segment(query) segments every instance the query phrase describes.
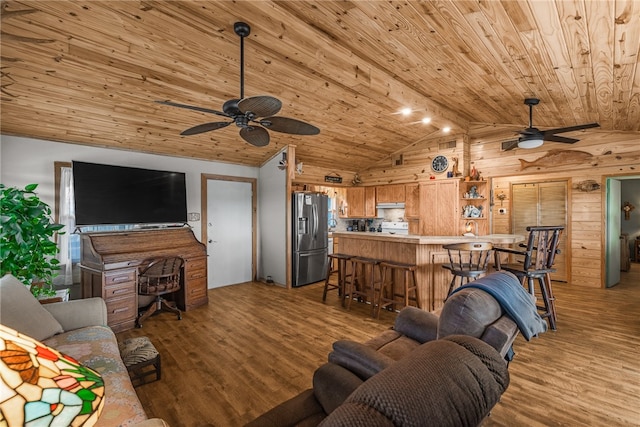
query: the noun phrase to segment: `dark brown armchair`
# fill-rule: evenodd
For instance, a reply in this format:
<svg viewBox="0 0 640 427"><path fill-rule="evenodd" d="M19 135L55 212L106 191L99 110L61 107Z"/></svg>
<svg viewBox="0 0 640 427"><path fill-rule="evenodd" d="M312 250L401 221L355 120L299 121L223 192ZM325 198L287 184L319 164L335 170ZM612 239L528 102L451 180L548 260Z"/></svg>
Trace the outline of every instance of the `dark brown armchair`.
<svg viewBox="0 0 640 427"><path fill-rule="evenodd" d="M159 310L168 311L177 314L178 320L182 319L180 310L167 302L163 296L177 291L181 288L180 282L182 267L184 263L183 259L179 257L164 257L150 260L144 263L139 271L138 280L139 306L143 299L139 296L150 296L154 297L152 302L144 311L140 313L136 321L136 326L141 327L144 320Z"/></svg>
<svg viewBox="0 0 640 427"><path fill-rule="evenodd" d="M500 355L488 344L473 337L457 335L423 344L405 358L365 381L346 368L328 362L315 371L312 382L313 387L280 404L249 423L245 427L265 427L362 426L373 427L414 426L427 425L445 427L480 425L508 387L510 379L507 365Z"/></svg>
<svg viewBox="0 0 640 427"><path fill-rule="evenodd" d="M546 324L537 312L533 299L523 288L515 275L504 271L493 273L455 290L447 300L439 314L429 312L413 307L406 307L399 312L393 327L363 343L347 340L334 341L333 350L329 355L328 360L349 370L362 379L366 379L385 369L410 354L423 343L438 340L451 335L464 335L476 337L488 344L507 360L511 360L513 356L512 344L520 331L527 341L546 330Z"/></svg>
<svg viewBox="0 0 640 427"><path fill-rule="evenodd" d="M535 281L539 284L540 292L543 305L537 307L541 312L541 316L548 319L550 328L555 331L557 319L555 305L555 298L552 291L550 274L556 271L553 267L555 256L559 253L558 244L565 226L531 226L526 228L529 234L526 244L520 244L521 250L495 247L495 255L496 269L509 271L517 276L522 282L523 286L527 286L529 293L535 297ZM500 253L506 253L517 259L514 262L503 264L500 258Z"/></svg>

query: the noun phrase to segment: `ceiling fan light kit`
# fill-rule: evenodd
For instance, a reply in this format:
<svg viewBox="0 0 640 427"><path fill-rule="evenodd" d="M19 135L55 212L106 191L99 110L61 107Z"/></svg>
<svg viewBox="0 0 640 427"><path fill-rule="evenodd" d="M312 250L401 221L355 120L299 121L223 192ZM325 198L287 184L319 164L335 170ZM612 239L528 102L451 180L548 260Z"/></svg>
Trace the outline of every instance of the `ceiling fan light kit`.
<svg viewBox="0 0 640 427"><path fill-rule="evenodd" d="M279 112L282 106L281 101L273 97L264 95L244 98L244 38L250 34L250 26L243 22L235 22L234 31L240 38L240 98L228 100L224 103L221 111L200 107L176 103L171 101L155 101L160 104L223 116L231 119L232 121L206 123L194 126L181 132L182 136L194 135L227 127L233 123L240 129L239 134L245 141L254 146L261 147L268 145L270 141L269 130L283 133L301 135L316 135L321 131L315 126L299 120L275 115Z"/></svg>
<svg viewBox="0 0 640 427"><path fill-rule="evenodd" d="M527 149L531 149L536 148L542 146L544 142L542 138L537 137L533 136L535 137L522 137L518 142L518 147L520 148Z"/></svg>

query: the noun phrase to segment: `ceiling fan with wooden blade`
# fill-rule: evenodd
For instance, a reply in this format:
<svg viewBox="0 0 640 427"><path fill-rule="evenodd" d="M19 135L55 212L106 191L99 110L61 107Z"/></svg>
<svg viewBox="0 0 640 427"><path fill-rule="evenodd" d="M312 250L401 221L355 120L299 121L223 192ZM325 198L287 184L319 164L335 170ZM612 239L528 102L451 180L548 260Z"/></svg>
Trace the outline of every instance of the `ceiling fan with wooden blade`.
<svg viewBox="0 0 640 427"><path fill-rule="evenodd" d="M529 124L527 128L519 132L520 136L516 144L509 144L509 146L504 148L506 151L516 147L523 148L535 148L541 146L544 141L551 142L555 142L572 144L579 141L578 139L556 135L556 134L592 128L601 126L597 123L593 123L566 127L543 130L533 127L533 107L541 101L536 98L525 98L524 103L529 106Z"/></svg>
<svg viewBox="0 0 640 427"><path fill-rule="evenodd" d="M240 38L240 99L232 99L225 102L222 107L222 111L201 107L182 104L170 101L154 101L160 104L223 116L232 119L231 121L210 122L194 126L181 132L182 136L193 135L224 128L233 123L240 129L240 136L249 144L260 147L268 145L270 140L268 130L284 133L302 135L314 135L319 134L320 130L311 124L295 119L276 115L281 110L282 104L279 99L265 95L244 98L244 38L250 34L250 26L243 22L235 22L234 31Z"/></svg>

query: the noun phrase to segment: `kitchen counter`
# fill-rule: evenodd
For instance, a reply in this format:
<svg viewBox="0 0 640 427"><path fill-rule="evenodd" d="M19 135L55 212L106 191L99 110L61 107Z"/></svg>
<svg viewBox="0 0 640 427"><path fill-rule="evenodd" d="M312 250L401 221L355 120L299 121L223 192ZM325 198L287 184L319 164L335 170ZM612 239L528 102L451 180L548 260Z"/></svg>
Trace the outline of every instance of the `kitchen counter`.
<svg viewBox="0 0 640 427"><path fill-rule="evenodd" d="M497 246L505 247L525 240L525 236L508 234L494 234L475 237L471 236L436 236L402 235L388 233L370 232L342 232L334 231L332 236L340 238L340 247L339 252L344 254L412 264L417 264L416 276L421 307L428 311L436 310L441 307L446 296L451 278L450 272L441 266L449 261L448 253L442 245L465 242L490 242ZM404 280L399 274L395 280ZM402 289L401 285L395 289Z"/></svg>
<svg viewBox="0 0 640 427"><path fill-rule="evenodd" d="M479 242L490 242L497 245L503 245L516 243L524 241L525 236L521 235L507 234L494 234L479 236L434 236L406 235L378 232L361 232L333 231L332 235L336 237L356 237L361 239L408 243L423 245L443 245L455 243L470 242L478 241Z"/></svg>

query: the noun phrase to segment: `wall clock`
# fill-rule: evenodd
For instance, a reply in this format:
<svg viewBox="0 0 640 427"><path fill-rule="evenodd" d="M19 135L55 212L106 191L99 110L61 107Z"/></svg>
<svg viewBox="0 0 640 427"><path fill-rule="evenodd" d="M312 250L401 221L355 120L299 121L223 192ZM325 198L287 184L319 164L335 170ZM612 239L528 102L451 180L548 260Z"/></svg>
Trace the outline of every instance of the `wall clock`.
<svg viewBox="0 0 640 427"><path fill-rule="evenodd" d="M433 171L439 173L446 171L448 167L448 160L445 156L441 155L436 155L432 160L431 166Z"/></svg>

